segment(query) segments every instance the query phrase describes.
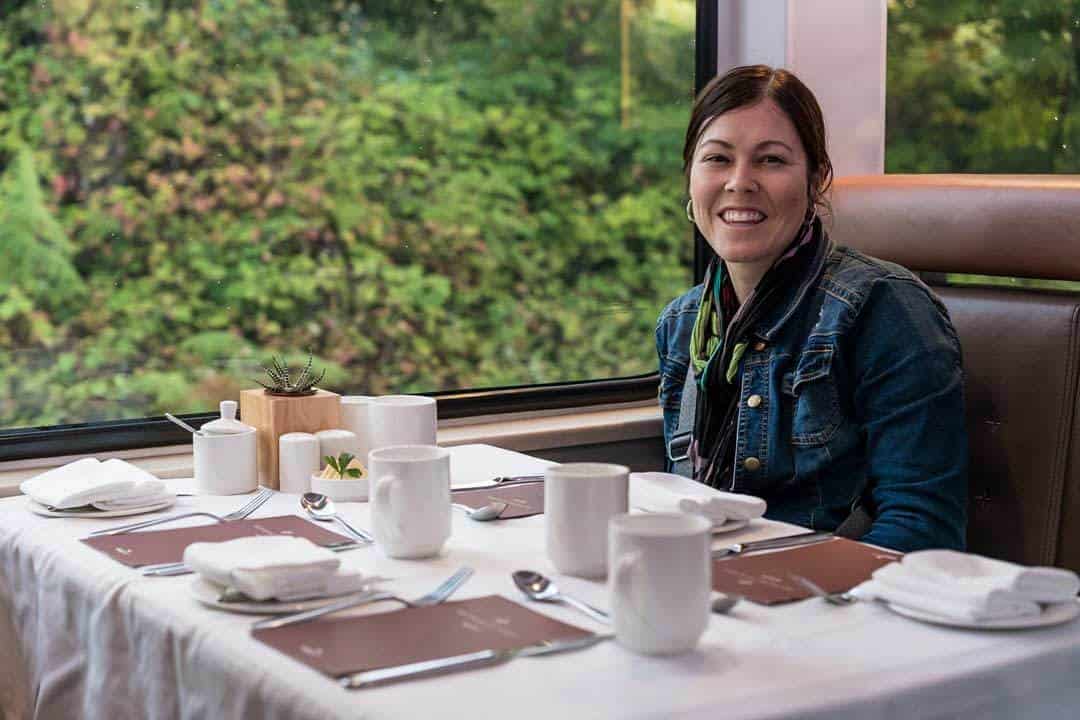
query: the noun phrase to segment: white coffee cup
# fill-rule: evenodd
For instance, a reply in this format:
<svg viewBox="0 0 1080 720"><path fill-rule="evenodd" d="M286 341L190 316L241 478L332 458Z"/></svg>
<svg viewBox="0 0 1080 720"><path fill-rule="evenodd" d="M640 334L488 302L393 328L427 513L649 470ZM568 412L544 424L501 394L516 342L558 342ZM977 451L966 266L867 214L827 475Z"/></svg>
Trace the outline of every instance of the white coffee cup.
<svg viewBox="0 0 1080 720"><path fill-rule="evenodd" d="M609 527L610 539L609 584L611 611L617 642L633 651L645 654L673 654L694 649L709 621L711 589L711 568L710 549L712 525L708 519L696 514L650 513L618 516L611 519Z"/></svg>
<svg viewBox="0 0 1080 720"><path fill-rule="evenodd" d="M362 462L366 462L367 454L372 449L371 442L371 424L370 420L371 410L376 398L372 396L360 396L344 396L340 398L341 427L351 431L356 435L356 454Z"/></svg>
<svg viewBox="0 0 1080 720"><path fill-rule="evenodd" d="M544 506L546 527L546 544L548 557L559 572L586 578L603 578L607 572L608 550L608 523L611 517L628 511L628 468L621 465L597 463L568 463L549 467L545 474Z"/></svg>
<svg viewBox="0 0 1080 720"><path fill-rule="evenodd" d="M405 445L372 449L368 457L371 494L373 531L376 543L389 557L406 559L428 557L438 554L451 534L450 453L445 449L430 445Z"/></svg>
<svg viewBox="0 0 1080 720"><path fill-rule="evenodd" d="M398 395L377 396L368 409L368 440L370 449L401 445L435 445L436 441L437 413L435 399L423 396Z"/></svg>
<svg viewBox="0 0 1080 720"><path fill-rule="evenodd" d="M194 479L197 490L201 493L220 495L247 493L256 489L258 485L256 458L256 429L238 433L217 435L193 435Z"/></svg>

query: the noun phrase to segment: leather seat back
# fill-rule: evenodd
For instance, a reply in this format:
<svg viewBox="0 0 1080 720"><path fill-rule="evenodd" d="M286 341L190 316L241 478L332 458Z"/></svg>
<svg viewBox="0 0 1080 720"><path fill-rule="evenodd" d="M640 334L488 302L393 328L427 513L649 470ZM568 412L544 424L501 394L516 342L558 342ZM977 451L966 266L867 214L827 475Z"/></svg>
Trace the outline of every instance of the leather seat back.
<svg viewBox="0 0 1080 720"><path fill-rule="evenodd" d="M1056 564L1080 571L1080 424L1076 420L1080 371L1080 293L1050 292L1013 284L990 287L935 287L948 308L963 345L971 468L968 542L970 551L1028 564ZM834 189L831 234L837 242L918 271L1080 281L1080 176L886 176L841 178Z"/></svg>

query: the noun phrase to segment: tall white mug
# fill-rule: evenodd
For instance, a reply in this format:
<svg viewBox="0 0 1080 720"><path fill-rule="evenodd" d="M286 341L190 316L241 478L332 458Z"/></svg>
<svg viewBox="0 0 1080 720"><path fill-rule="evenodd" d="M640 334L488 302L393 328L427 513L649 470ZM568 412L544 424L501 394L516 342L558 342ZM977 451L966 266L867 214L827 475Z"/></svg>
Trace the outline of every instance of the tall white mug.
<svg viewBox="0 0 1080 720"><path fill-rule="evenodd" d="M356 435L356 455L362 463L366 463L367 455L371 448L371 408L375 400L374 396L344 396L340 398L341 427L351 431Z"/></svg>
<svg viewBox="0 0 1080 720"><path fill-rule="evenodd" d="M373 531L376 543L389 557L406 559L429 557L439 553L451 533L450 453L445 449L429 445L405 445L372 449L368 457L371 494Z"/></svg>
<svg viewBox="0 0 1080 720"><path fill-rule="evenodd" d="M650 513L616 516L610 522L609 584L611 611L617 642L633 651L645 654L673 654L694 649L708 624L711 592L711 567L710 550L712 523L698 514Z"/></svg>
<svg viewBox="0 0 1080 720"><path fill-rule="evenodd" d="M546 544L548 557L559 572L586 578L603 578L607 572L608 550L608 523L611 517L628 511L628 483L629 469L621 465L598 463L569 463L550 467L545 472L544 506L546 527Z"/></svg>
<svg viewBox="0 0 1080 720"><path fill-rule="evenodd" d="M400 445L436 445L437 414L435 398L422 396L400 395L388 395L374 398L368 409L368 438L369 448L373 450L384 447Z"/></svg>

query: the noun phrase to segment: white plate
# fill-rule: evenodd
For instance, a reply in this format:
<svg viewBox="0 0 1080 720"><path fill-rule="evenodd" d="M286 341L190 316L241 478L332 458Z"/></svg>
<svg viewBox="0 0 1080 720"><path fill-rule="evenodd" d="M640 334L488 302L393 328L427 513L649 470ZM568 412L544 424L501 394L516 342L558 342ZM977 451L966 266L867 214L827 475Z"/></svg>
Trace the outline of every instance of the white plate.
<svg viewBox="0 0 1080 720"><path fill-rule="evenodd" d="M190 586L192 593L198 601L210 607L231 612L246 614L289 614L313 610L367 591L314 599L284 602L275 600L243 602L222 602L217 600L225 588L200 578L195 578Z"/></svg>
<svg viewBox="0 0 1080 720"><path fill-rule="evenodd" d="M739 530L748 526L751 520L747 519L730 519L719 525L713 525L712 532L713 535L723 534ZM640 513L650 513L669 512L669 511L657 510L650 508L638 506L631 508L631 512Z"/></svg>
<svg viewBox="0 0 1080 720"><path fill-rule="evenodd" d="M47 517L80 518L94 519L129 516L157 511L170 507L175 504L176 498L172 497L149 505L111 510L82 510L78 511L64 510L52 510L33 500L29 500L29 508L32 512Z"/></svg>
<svg viewBox="0 0 1080 720"><path fill-rule="evenodd" d="M741 529L749 525L751 521L748 519L732 519L718 526L714 525L712 532L713 535L723 534Z"/></svg>
<svg viewBox="0 0 1080 720"><path fill-rule="evenodd" d="M1021 629L1042 627L1065 623L1080 615L1080 602L1072 602L1045 605L1040 615L1028 617L979 621L961 620L944 617L923 611L883 602L889 610L902 616L928 623L966 629L995 630Z"/></svg>

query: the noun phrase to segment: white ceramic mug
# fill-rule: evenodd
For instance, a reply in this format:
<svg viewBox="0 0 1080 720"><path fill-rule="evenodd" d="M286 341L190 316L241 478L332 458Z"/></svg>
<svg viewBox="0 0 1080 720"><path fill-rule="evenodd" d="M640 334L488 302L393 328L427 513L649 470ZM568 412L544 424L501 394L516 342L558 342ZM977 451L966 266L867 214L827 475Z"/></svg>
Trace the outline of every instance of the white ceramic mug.
<svg viewBox="0 0 1080 720"><path fill-rule="evenodd" d="M628 511L628 468L621 465L597 463L569 463L550 467L546 470L544 499L547 555L559 572L586 578L601 578L606 575L608 556L608 523L611 517Z"/></svg>
<svg viewBox="0 0 1080 720"><path fill-rule="evenodd" d="M372 449L368 457L371 494L373 532L376 543L389 557L406 559L429 557L438 554L451 533L450 454L446 449L430 445L405 445Z"/></svg>
<svg viewBox="0 0 1080 720"><path fill-rule="evenodd" d="M650 513L618 516L611 519L609 528L610 538L609 584L611 609L616 639L622 645L636 652L647 654L672 654L692 650L708 625L711 593L711 566L710 551L712 524L708 519L696 514Z"/></svg>
<svg viewBox="0 0 1080 720"><path fill-rule="evenodd" d="M351 431L356 435L356 454L365 464L369 450L373 449L370 443L371 435L370 424L371 408L375 400L374 396L344 396L340 398L341 427Z"/></svg>
<svg viewBox="0 0 1080 720"><path fill-rule="evenodd" d="M372 450L384 447L402 445L436 445L437 412L435 399L431 397L403 395L376 396L368 410L368 436L369 446Z"/></svg>
<svg viewBox="0 0 1080 720"><path fill-rule="evenodd" d="M257 489L258 479L256 460L256 430L252 428L245 432L223 435L193 435L194 467L194 480L198 492L207 494L224 495L247 493Z"/></svg>

